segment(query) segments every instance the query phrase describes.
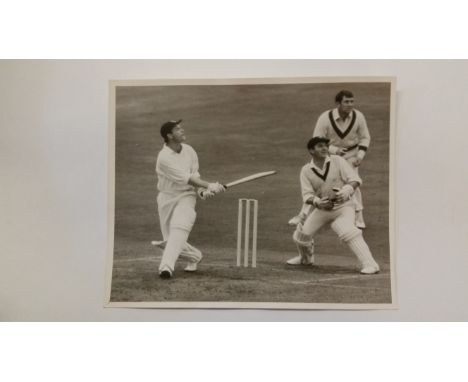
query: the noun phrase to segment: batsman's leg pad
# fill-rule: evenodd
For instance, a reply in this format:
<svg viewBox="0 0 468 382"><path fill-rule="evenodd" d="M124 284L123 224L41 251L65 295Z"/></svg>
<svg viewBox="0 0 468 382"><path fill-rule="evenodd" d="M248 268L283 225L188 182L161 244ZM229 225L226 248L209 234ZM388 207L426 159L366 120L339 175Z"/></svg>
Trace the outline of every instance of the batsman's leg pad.
<svg viewBox="0 0 468 382"><path fill-rule="evenodd" d="M203 256L201 251L187 242L185 246L180 255L180 257L185 259L192 263L196 263L200 262Z"/></svg>
<svg viewBox="0 0 468 382"><path fill-rule="evenodd" d="M192 245L187 242L185 246L182 250L180 254L180 257L185 259L189 261L190 262L196 263L200 262L203 256L201 251ZM163 250L165 249L167 242L168 241L153 241L152 244Z"/></svg>
<svg viewBox="0 0 468 382"><path fill-rule="evenodd" d="M182 229L171 229L161 260L159 268L160 272L161 271L168 268L172 273L174 270L176 261L186 245L187 240L190 232Z"/></svg>
<svg viewBox="0 0 468 382"><path fill-rule="evenodd" d="M194 209L189 206L179 205L174 210L170 225L171 230L174 229L180 229L185 230L190 232L195 222L196 218L196 213Z"/></svg>

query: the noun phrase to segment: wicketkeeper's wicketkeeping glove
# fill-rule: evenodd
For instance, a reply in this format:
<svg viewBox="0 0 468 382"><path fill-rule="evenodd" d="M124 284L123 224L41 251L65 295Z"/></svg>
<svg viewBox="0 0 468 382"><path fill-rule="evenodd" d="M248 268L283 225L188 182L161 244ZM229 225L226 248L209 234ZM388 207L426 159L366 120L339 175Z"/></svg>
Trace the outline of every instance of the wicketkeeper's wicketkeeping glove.
<svg viewBox="0 0 468 382"><path fill-rule="evenodd" d="M347 184L346 183L336 194L338 200L342 200L345 201L349 199L352 195L354 193L354 189L351 185Z"/></svg>

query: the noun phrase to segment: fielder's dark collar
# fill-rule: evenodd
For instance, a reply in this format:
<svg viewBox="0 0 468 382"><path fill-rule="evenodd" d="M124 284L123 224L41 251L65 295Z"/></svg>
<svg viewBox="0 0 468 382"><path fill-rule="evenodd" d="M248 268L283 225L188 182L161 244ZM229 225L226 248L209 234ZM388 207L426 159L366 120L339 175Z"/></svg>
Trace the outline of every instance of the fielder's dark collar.
<svg viewBox="0 0 468 382"><path fill-rule="evenodd" d="M351 121L347 129L343 132L339 129L333 116L333 110L330 110L329 115L329 119L332 126L332 127L338 136L342 139L346 137L352 129L355 123L356 119L356 114L355 110L352 110L351 114Z"/></svg>

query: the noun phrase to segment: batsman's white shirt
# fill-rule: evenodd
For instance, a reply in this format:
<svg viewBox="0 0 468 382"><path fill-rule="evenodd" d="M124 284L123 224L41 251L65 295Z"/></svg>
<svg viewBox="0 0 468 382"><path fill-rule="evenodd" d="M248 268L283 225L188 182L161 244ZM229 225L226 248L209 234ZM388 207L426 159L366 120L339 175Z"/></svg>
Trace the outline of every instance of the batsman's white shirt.
<svg viewBox="0 0 468 382"><path fill-rule="evenodd" d="M178 153L173 150L166 145L164 145L163 149L159 152L156 165L156 172L158 176L158 183L157 187L160 192L177 193L188 191L195 191L195 187L188 184L189 178L193 175L200 176L199 171L198 173L199 167L198 157L194 149L189 145L182 143L182 150Z"/></svg>

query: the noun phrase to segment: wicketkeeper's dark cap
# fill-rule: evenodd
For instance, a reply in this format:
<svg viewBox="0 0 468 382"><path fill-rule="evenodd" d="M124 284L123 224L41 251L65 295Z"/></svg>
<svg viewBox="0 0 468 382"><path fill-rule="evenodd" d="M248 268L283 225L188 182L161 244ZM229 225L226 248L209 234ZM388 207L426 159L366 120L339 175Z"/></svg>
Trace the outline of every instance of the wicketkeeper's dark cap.
<svg viewBox="0 0 468 382"><path fill-rule="evenodd" d="M316 145L319 143L324 143L329 144L330 140L324 137L318 137L318 136L310 139L307 144L307 149L310 150L314 149L315 145Z"/></svg>
<svg viewBox="0 0 468 382"><path fill-rule="evenodd" d="M174 128L182 122L182 119L178 120L173 120L166 122L161 126L160 133L166 142L167 140L167 135L171 133Z"/></svg>

